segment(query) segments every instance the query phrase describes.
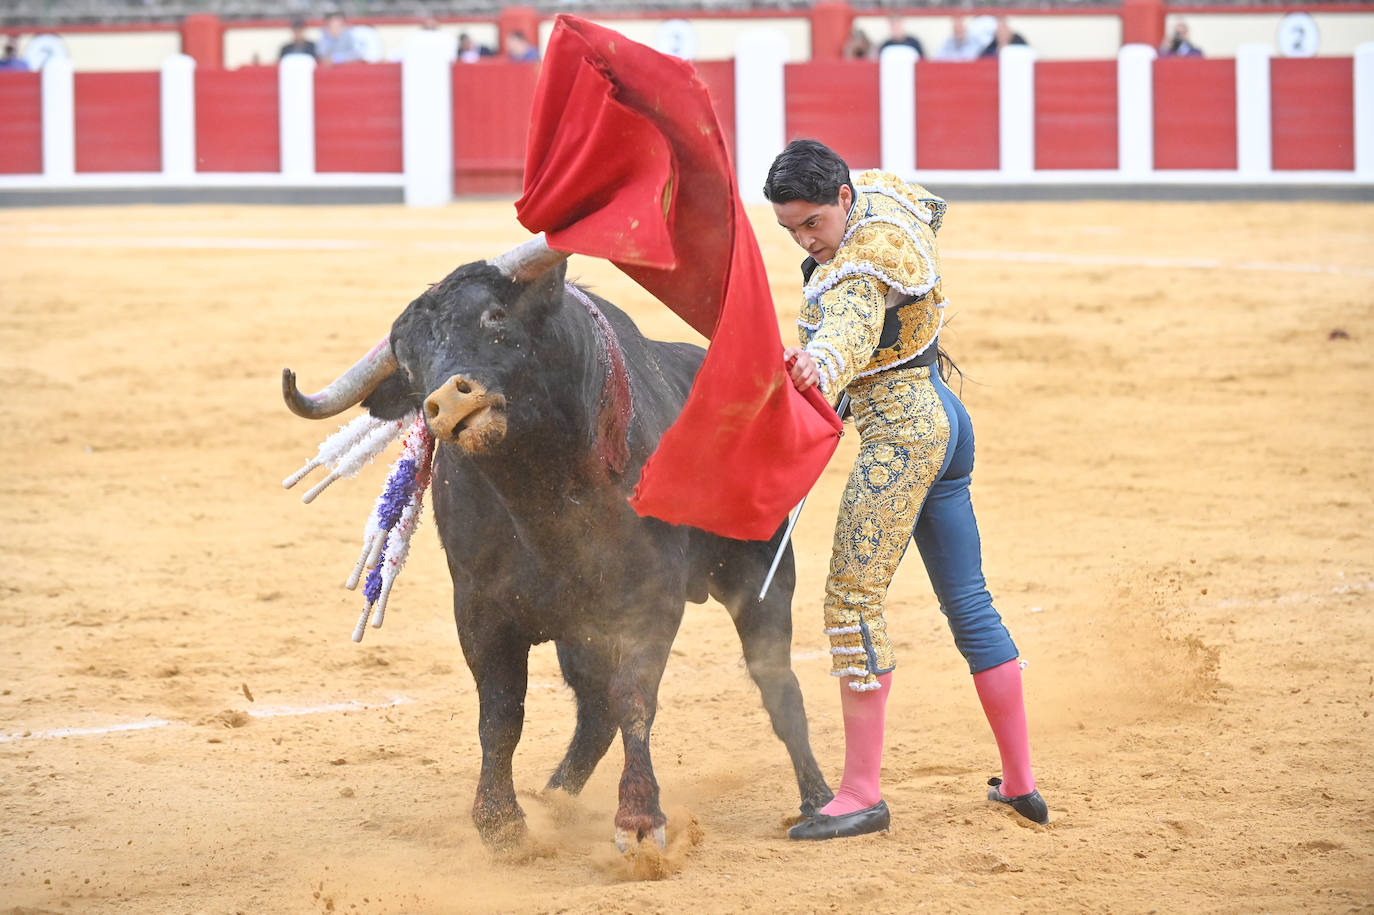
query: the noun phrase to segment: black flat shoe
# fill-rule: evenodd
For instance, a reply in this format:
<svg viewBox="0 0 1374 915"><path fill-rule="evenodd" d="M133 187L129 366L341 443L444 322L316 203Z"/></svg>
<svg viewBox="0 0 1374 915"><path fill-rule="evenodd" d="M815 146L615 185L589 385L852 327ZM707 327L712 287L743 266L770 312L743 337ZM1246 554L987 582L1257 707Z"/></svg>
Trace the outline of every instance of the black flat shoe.
<svg viewBox="0 0 1374 915"><path fill-rule="evenodd" d="M1008 797L1002 794L999 787L1002 783L1002 778L994 777L988 780L989 789L987 796L989 800L1009 805L1022 816L1038 824L1049 824L1049 814L1047 805L1041 796L1037 789L1027 794L1014 797Z"/></svg>
<svg viewBox="0 0 1374 915"><path fill-rule="evenodd" d="M888 830L890 826L890 811L885 802L880 800L876 805L850 813L832 816L819 813L789 829L788 838L794 840L823 840L842 837L849 837Z"/></svg>

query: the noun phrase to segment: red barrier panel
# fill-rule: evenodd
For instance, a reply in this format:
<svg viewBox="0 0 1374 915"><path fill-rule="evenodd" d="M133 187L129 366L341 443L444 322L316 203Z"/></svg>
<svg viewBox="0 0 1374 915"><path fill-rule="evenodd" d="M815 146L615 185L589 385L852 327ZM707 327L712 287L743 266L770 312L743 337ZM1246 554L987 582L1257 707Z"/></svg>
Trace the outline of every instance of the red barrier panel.
<svg viewBox="0 0 1374 915"><path fill-rule="evenodd" d="M1153 79L1154 165L1155 169L1237 169L1236 96L1235 61L1230 59L1162 58L1154 62Z"/></svg>
<svg viewBox="0 0 1374 915"><path fill-rule="evenodd" d="M994 57L967 62L918 62L916 66L916 161L918 169L997 169L1000 165L1000 152L998 63Z"/></svg>
<svg viewBox="0 0 1374 915"><path fill-rule="evenodd" d="M1036 62L1035 67L1035 169L1116 169L1118 163L1117 65L1115 61L1067 62Z"/></svg>
<svg viewBox="0 0 1374 915"><path fill-rule="evenodd" d="M453 73L455 194L518 193L522 190L525 145L530 123L530 116L539 67L533 64L494 61L454 65Z"/></svg>
<svg viewBox="0 0 1374 915"><path fill-rule="evenodd" d="M159 73L121 73L75 73L74 80L75 171L82 172L161 172L161 90Z"/></svg>
<svg viewBox="0 0 1374 915"><path fill-rule="evenodd" d="M736 134L736 117L734 61L696 61L694 66L701 81L706 85L711 101L722 131L729 161L733 168L736 152L735 140Z"/></svg>
<svg viewBox="0 0 1374 915"><path fill-rule="evenodd" d="M249 67L236 70L197 70L195 74L195 121L196 166L198 172L280 172L278 83L276 67Z"/></svg>
<svg viewBox="0 0 1374 915"><path fill-rule="evenodd" d="M399 63L352 63L322 67L315 71L315 155L317 172L374 173L394 174L403 171L401 68Z"/></svg>
<svg viewBox="0 0 1374 915"><path fill-rule="evenodd" d="M1351 58L1275 58L1271 62L1272 159L1274 170L1310 169L1354 170L1354 131L1353 62Z"/></svg>
<svg viewBox="0 0 1374 915"><path fill-rule="evenodd" d="M40 73L0 72L0 174L41 174L43 170L42 147L42 111Z"/></svg>
<svg viewBox="0 0 1374 915"><path fill-rule="evenodd" d="M879 165L881 161L879 67L876 61L814 60L809 62L786 65L784 73L786 139L815 138L829 146L856 170Z"/></svg>

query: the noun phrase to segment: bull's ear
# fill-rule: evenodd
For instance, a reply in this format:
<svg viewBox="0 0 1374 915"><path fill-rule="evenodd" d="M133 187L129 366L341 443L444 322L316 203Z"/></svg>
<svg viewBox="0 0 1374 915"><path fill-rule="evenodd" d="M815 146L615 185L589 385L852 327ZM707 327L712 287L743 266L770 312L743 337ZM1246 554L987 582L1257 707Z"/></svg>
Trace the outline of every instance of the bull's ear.
<svg viewBox="0 0 1374 915"><path fill-rule="evenodd" d="M566 260L559 260L556 264L533 279L521 285L517 298L511 306L512 312L522 321L531 326L538 327L562 306L567 264Z"/></svg>

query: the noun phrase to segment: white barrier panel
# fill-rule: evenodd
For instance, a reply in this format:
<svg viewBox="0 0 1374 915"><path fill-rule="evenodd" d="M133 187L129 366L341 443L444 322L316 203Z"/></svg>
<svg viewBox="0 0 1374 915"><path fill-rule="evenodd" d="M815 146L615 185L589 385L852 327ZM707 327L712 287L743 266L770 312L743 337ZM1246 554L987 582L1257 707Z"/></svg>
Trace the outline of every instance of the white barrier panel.
<svg viewBox="0 0 1374 915"><path fill-rule="evenodd" d="M282 175L294 177L307 177L315 173L314 73L316 68L315 58L307 54L287 54L280 62L278 68L280 161Z"/></svg>
<svg viewBox="0 0 1374 915"><path fill-rule="evenodd" d="M402 108L404 199L408 206L442 206L451 202L453 195L454 157L453 146L452 78L448 46L442 33L422 31L412 36L404 47L402 65Z"/></svg>
<svg viewBox="0 0 1374 915"><path fill-rule="evenodd" d="M196 171L195 126L195 60L188 55L178 54L167 58L161 69L161 147L163 176L170 179L191 179Z"/></svg>
<svg viewBox="0 0 1374 915"><path fill-rule="evenodd" d="M736 154L737 176L741 198L746 203L761 203L765 201L762 188L773 160L785 145L785 83L784 66L788 51L787 40L780 31L752 28L739 34L735 48Z"/></svg>
<svg viewBox="0 0 1374 915"><path fill-rule="evenodd" d="M41 71L42 157L44 177L51 180L70 180L75 173L74 73L72 63L68 58L51 57Z"/></svg>
<svg viewBox="0 0 1374 915"><path fill-rule="evenodd" d="M1272 169L1272 122L1270 60L1271 52L1268 45L1249 44L1240 46L1235 60L1236 80L1237 171L1249 176L1268 174Z"/></svg>
<svg viewBox="0 0 1374 915"><path fill-rule="evenodd" d="M1035 108L1034 67L1036 56L1034 50L1027 45L1009 45L998 51L999 77L999 131L1000 169L1003 173L1028 174L1035 169Z"/></svg>
<svg viewBox="0 0 1374 915"><path fill-rule="evenodd" d="M1120 172L1134 176L1147 177L1153 170L1153 65L1157 55L1155 49L1149 45L1132 44L1121 47L1117 60L1118 86L1118 168Z"/></svg>
<svg viewBox="0 0 1374 915"><path fill-rule="evenodd" d="M915 67L919 56L913 47L906 45L894 45L882 50L880 57L880 166L883 170L903 176L911 176L916 170L916 132L918 128L916 116Z"/></svg>
<svg viewBox="0 0 1374 915"><path fill-rule="evenodd" d="M1374 180L1374 43L1365 43L1358 46L1354 58L1354 83L1353 87L1354 105L1354 168L1357 176L1362 180L1369 181Z"/></svg>

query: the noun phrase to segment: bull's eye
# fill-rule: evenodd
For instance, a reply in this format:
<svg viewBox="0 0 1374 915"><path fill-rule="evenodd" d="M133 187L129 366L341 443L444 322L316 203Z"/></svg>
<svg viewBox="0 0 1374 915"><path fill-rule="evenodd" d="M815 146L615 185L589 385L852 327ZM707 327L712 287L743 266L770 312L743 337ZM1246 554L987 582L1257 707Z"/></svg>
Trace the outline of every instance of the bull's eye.
<svg viewBox="0 0 1374 915"><path fill-rule="evenodd" d="M501 326L504 322L506 318L506 314L505 310L499 307L494 307L484 311L480 319L480 325L485 328L495 328Z"/></svg>

